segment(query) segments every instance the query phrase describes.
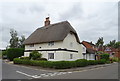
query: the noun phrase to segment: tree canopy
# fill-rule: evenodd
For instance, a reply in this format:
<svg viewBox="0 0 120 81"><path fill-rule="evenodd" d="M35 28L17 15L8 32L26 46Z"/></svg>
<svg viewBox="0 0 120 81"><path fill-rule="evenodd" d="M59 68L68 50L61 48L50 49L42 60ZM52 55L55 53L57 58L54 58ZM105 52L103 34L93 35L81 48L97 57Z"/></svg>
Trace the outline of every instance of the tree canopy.
<svg viewBox="0 0 120 81"><path fill-rule="evenodd" d="M98 47L102 47L104 43L103 37L100 37L97 41L96 46Z"/></svg>
<svg viewBox="0 0 120 81"><path fill-rule="evenodd" d="M10 33L11 37L9 42L10 44L10 46L8 47L13 48L24 48L23 41L24 43L25 37L23 34L20 39L18 36L18 34L16 30L12 29L10 29Z"/></svg>

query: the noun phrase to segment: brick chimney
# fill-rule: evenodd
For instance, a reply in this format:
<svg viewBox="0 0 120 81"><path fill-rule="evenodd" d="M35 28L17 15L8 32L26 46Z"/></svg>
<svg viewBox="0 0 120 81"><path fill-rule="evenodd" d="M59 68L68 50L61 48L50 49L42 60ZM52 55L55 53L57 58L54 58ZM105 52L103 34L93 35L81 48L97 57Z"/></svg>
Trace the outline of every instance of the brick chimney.
<svg viewBox="0 0 120 81"><path fill-rule="evenodd" d="M47 17L44 23L46 27L47 26L51 24L50 23L49 17Z"/></svg>

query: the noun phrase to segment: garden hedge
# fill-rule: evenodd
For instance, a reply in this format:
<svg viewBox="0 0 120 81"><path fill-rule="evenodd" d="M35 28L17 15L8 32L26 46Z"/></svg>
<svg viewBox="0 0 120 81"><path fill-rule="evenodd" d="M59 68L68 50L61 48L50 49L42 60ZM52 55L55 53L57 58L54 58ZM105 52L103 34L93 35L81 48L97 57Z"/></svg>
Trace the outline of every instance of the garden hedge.
<svg viewBox="0 0 120 81"><path fill-rule="evenodd" d="M103 64L107 63L106 62L106 60L105 59L97 60L90 60L88 61L84 59L80 59L75 61L46 61L32 60L25 59L15 58L13 62L15 63L13 64L22 64L27 65L38 66L46 68L50 68L61 69L66 69L76 67L82 67L90 65Z"/></svg>
<svg viewBox="0 0 120 81"><path fill-rule="evenodd" d="M110 55L106 53L105 54L101 54L100 57L102 59L110 60L109 59Z"/></svg>
<svg viewBox="0 0 120 81"><path fill-rule="evenodd" d="M24 49L22 48L10 48L6 50L7 52L7 58L11 61L15 58L20 57L24 55Z"/></svg>

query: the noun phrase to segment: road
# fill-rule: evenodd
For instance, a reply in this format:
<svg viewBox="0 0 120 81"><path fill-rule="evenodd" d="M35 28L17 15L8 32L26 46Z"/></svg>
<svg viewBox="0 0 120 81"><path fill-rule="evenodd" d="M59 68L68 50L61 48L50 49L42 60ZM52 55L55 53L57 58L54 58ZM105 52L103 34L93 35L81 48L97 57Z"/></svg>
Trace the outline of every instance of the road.
<svg viewBox="0 0 120 81"><path fill-rule="evenodd" d="M62 75L59 76L47 77L43 79L118 79L118 64L112 64L112 65L105 67L96 68L92 69L89 69L81 71L77 71L70 74Z"/></svg>
<svg viewBox="0 0 120 81"><path fill-rule="evenodd" d="M115 64L110 65L106 67L95 68L93 69L88 69L80 71L70 72L57 72L56 70L56 72L45 70L41 70L25 67L16 65L8 64L3 62L2 65L2 79L118 79L118 65L117 63Z"/></svg>

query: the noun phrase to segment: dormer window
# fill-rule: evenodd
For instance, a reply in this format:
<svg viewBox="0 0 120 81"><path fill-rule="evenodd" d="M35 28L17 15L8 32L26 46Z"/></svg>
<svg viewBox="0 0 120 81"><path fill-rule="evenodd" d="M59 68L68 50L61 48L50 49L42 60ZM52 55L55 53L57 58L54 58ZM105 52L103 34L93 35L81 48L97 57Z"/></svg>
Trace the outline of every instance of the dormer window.
<svg viewBox="0 0 120 81"><path fill-rule="evenodd" d="M49 41L48 46L53 46L54 44L54 42L50 42Z"/></svg>
<svg viewBox="0 0 120 81"><path fill-rule="evenodd" d="M30 47L34 47L34 44L31 44Z"/></svg>

